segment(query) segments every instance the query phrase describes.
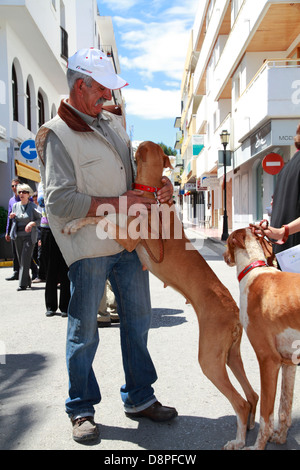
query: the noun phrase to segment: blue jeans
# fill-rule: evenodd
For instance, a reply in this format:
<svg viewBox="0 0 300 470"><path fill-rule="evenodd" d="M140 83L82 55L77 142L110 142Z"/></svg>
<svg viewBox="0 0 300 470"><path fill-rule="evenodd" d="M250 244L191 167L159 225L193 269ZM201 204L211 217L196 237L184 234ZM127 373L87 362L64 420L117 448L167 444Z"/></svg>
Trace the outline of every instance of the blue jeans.
<svg viewBox="0 0 300 470"><path fill-rule="evenodd" d="M68 313L67 349L66 353L69 378L69 397L66 401L66 411L70 417L78 415L94 415L94 405L101 401L101 393L92 366L99 341L97 318L97 313L104 290L106 279L109 278L116 297L120 322L120 328L121 346L126 383L121 389L121 394L126 412L140 411L146 408L156 401L152 385L157 379L156 372L147 348L147 341L151 320L151 308L148 272L143 270L135 250L131 253L124 251L112 256L80 260L71 265L69 271L71 294Z"/></svg>

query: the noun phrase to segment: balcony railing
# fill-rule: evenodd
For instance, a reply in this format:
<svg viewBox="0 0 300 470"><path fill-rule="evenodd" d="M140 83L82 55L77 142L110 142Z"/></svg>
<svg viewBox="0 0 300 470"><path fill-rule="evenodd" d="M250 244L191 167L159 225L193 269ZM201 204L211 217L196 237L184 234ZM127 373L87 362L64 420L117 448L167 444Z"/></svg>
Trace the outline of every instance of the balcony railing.
<svg viewBox="0 0 300 470"><path fill-rule="evenodd" d="M233 117L235 122L235 146L239 142L243 142L248 134L259 125L273 118L295 118L299 117L300 73L300 59L281 59L279 60L269 60L264 64L251 81L236 103Z"/></svg>
<svg viewBox="0 0 300 470"><path fill-rule="evenodd" d="M274 60L267 60L259 70L250 82L245 90L241 96L244 94L249 92L254 84L259 78L266 69L277 68L282 68L286 69L295 68L295 67L300 68L300 59L278 59Z"/></svg>

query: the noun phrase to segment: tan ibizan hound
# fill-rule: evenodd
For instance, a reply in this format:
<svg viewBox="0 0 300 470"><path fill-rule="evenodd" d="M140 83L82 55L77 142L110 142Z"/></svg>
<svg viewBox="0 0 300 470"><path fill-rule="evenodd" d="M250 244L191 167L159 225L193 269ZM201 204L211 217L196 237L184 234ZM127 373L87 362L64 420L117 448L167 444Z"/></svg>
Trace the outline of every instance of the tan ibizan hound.
<svg viewBox="0 0 300 470"><path fill-rule="evenodd" d="M225 262L231 266L236 265L240 289L240 320L254 349L259 363L261 382L260 426L256 442L252 449L263 450L268 440L277 443L284 443L291 423L291 416L296 367L300 354L300 274L282 272L275 268L267 265L267 259L271 253L262 236L258 236L251 228L237 230L230 235L227 241L227 250L224 254ZM274 421L273 417L279 368L282 368L282 384L278 427L274 431Z"/></svg>
<svg viewBox="0 0 300 470"><path fill-rule="evenodd" d="M155 211L151 212L151 218L144 228L144 235L149 235L129 242L131 246L127 246L123 236L121 240L117 237L118 241L130 251L135 247L143 265L163 282L166 286L170 286L180 292L194 308L198 318L199 326L199 363L204 373L211 381L229 400L237 416L237 432L236 439L227 443L224 449L239 449L245 445L247 426L253 428L255 421L255 414L258 396L253 390L246 376L240 354L240 347L242 332L242 327L239 321L239 310L227 288L223 285L204 259L192 245L184 233L182 225L177 216L173 205L164 204L157 209L162 212L160 217L156 217ZM136 151L137 175L135 182L135 189L144 189L144 197L155 198L155 192L159 189L164 168L171 167L169 159L163 152L160 146L151 142L143 142ZM246 400L240 395L230 382L226 368L226 364L230 367L243 389L246 396ZM99 223L99 218L89 218L88 221L80 220L71 222L66 229L66 233L75 231L86 223Z"/></svg>

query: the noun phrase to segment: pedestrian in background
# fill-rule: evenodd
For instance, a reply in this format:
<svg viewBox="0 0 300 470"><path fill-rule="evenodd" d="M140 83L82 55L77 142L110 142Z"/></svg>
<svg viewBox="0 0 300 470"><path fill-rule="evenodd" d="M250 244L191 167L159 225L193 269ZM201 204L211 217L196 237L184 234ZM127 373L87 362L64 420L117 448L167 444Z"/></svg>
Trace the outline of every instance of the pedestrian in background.
<svg viewBox="0 0 300 470"><path fill-rule="evenodd" d="M39 226L37 226L37 241L34 246L33 251L31 263L32 281L33 282L34 282L38 279L39 273L38 251L38 242L40 237ZM36 206L39 211L40 213L41 211L38 205L37 198L37 191L36 191L32 194L31 198L33 202Z"/></svg>
<svg viewBox="0 0 300 470"><path fill-rule="evenodd" d="M42 189L42 185L43 184L39 183L37 195L37 201L38 209L42 215L39 228L38 229L38 264L39 268L38 273L38 277L31 282L35 283L46 282L46 276L47 266L49 255L48 239L49 225L45 210L44 198Z"/></svg>
<svg viewBox="0 0 300 470"><path fill-rule="evenodd" d="M31 279L29 274L34 246L37 240L37 232L36 227L40 222L41 214L38 210L36 205L31 201L29 199L33 192L30 186L26 184L18 184L17 191L21 201L15 203L9 216L12 221L12 224L10 234L11 239L15 241L16 250L19 263L19 288L16 290L26 290L27 287L31 287Z"/></svg>
<svg viewBox="0 0 300 470"><path fill-rule="evenodd" d="M300 216L300 123L297 128L296 135L294 139L297 151L289 162L285 164L285 165L279 174L273 197L273 201L271 221L271 227L278 228L288 224ZM274 245L273 250L275 254L299 244L300 244L300 233L298 232L288 237L287 242L283 245Z"/></svg>
<svg viewBox="0 0 300 470"><path fill-rule="evenodd" d="M13 280L18 280L19 276L19 264L15 246L15 242L11 238L9 234L10 234L11 226L12 222L9 216L10 216L11 212L12 212L12 208L15 203L20 201L20 199L17 193L17 186L21 183L19 179L16 179L18 178L12 180L11 185L12 190L14 194L10 199L8 205L8 213L5 238L6 241L11 243L13 258L13 275L5 279L8 281Z"/></svg>
<svg viewBox="0 0 300 470"><path fill-rule="evenodd" d="M98 310L97 321L100 328L109 326L113 323L119 323L119 316L117 312L117 305L116 298L113 291L109 280L107 280L106 283L103 296L101 300L100 305Z"/></svg>
<svg viewBox="0 0 300 470"><path fill-rule="evenodd" d="M51 317L56 314L57 309L59 308L62 317L67 317L68 308L70 297L70 283L68 275L68 267L56 242L49 225L44 202L44 197L42 184L40 184L38 191L38 201L41 207L42 205L41 234L41 245L42 253L41 266L43 271L41 275L45 276L46 283L45 290L46 317Z"/></svg>

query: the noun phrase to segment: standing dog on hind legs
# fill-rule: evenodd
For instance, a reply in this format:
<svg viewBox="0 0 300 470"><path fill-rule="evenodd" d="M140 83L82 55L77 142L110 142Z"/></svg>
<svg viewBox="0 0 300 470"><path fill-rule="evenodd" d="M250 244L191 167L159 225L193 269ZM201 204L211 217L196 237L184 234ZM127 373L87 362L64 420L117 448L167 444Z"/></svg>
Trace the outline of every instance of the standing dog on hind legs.
<svg viewBox="0 0 300 470"><path fill-rule="evenodd" d="M286 442L287 433L291 423L291 416L296 367L298 360L297 353L300 337L300 274L282 272L267 265L267 259L273 251L262 236L258 236L251 228L237 230L230 235L227 241L227 250L224 254L225 262L231 266L237 265L238 279L240 283L240 319L256 354L259 363L261 382L260 426L256 442L252 448L256 450L263 450L268 440L281 444ZM274 424L273 417L278 375L280 368L282 368L282 381L278 428L274 432Z"/></svg>
<svg viewBox="0 0 300 470"><path fill-rule="evenodd" d="M250 385L245 373L240 353L240 346L242 334L242 327L239 321L239 310L231 295L196 249L191 249L191 243L186 237L181 223L176 214L173 204L164 204L159 209L161 213L161 222L157 225L147 220L146 231L152 231L153 225L158 227L153 236L135 240L134 246L143 265L166 285L170 286L180 292L194 308L198 319L199 327L199 362L203 372L208 378L229 400L237 416L237 432L236 439L226 444L224 449L241 449L245 444L247 424L251 430L254 426L255 414L258 397ZM154 199L155 193L161 184L163 170L170 166L169 158L164 154L160 146L151 142L143 142L136 151L137 175L135 182L135 189L144 189L144 196ZM247 401L240 395L230 382L226 368L226 364L230 367L244 391ZM85 221L79 220L76 227L76 220L72 226L69 225L65 232L71 232L84 225ZM126 247L126 241L122 235L121 244ZM99 218L86 223L98 223ZM151 210L151 217L155 217ZM132 245L127 249L134 249Z"/></svg>

